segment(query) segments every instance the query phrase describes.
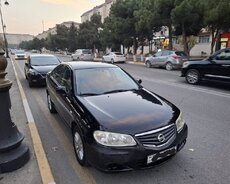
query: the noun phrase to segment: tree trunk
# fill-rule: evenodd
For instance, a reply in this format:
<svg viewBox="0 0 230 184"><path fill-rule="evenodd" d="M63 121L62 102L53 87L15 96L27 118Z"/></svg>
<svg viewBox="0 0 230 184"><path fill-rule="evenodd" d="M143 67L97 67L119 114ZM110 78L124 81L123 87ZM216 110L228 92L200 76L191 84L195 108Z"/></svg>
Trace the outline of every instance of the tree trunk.
<svg viewBox="0 0 230 184"><path fill-rule="evenodd" d="M189 57L189 52L187 40L185 29L185 27L183 23L182 25L182 29L183 43L184 47L184 51Z"/></svg>
<svg viewBox="0 0 230 184"><path fill-rule="evenodd" d="M168 46L169 50L172 50L173 49L172 38L172 27L171 23L168 27L169 31L169 45Z"/></svg>
<svg viewBox="0 0 230 184"><path fill-rule="evenodd" d="M133 61L135 62L138 60L136 60L137 46L137 41L135 36L133 39Z"/></svg>

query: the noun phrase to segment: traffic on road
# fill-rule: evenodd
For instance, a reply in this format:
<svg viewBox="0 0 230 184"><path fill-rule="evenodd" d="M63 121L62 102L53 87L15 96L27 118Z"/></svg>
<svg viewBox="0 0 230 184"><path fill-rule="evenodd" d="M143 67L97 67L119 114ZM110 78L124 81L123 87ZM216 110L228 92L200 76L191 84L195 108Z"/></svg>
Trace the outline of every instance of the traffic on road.
<svg viewBox="0 0 230 184"><path fill-rule="evenodd" d="M187 84L184 79L180 77L180 70L169 71L158 68L146 68L144 64L140 65L129 63L118 65L127 72L135 79L141 79L142 92L126 91L116 91L106 94L96 91L84 91L85 95L77 97L77 101L72 104L71 97L65 95L68 90L58 85L56 90L52 87L59 79L57 75L62 75L61 66L78 66L83 70L87 65L89 69L99 63L86 64L89 62L71 61L71 57L66 55L57 55L62 64L55 70L49 74L48 86L35 85L30 89L24 75L24 68L26 60L12 60L18 72L20 81L25 92L48 158L56 183L72 183L76 181L83 183L151 183L156 180L160 183L168 183L168 181L179 183L227 183L230 179L227 171L230 169L227 163L229 148L225 146L228 142L229 123L230 113L228 106L230 100L229 85L220 82L202 82L197 86ZM175 155L175 150L172 141L169 136L164 137L164 133L171 125L169 119L174 122L181 121L180 127L189 128L187 142L182 150ZM150 166L158 160L175 156L163 164L147 170L136 170L132 172L124 172L110 175L96 169L107 163L110 169L126 170L128 166L139 164L143 167ZM67 117L85 118L77 129L68 128L64 122ZM107 85L120 84L120 82L102 82L107 78L103 77L97 80L103 85L100 90ZM151 145L151 139L163 140L161 147ZM77 105L83 114L72 110L67 109ZM77 82L78 77L74 72L70 72L73 77L72 82ZM109 66L113 69L119 68L111 64L102 64L102 68ZM179 111L172 103L176 105L183 113L184 121L180 118ZM101 147L99 154L94 152L96 146ZM86 163L86 159L92 167L81 167ZM136 154L127 150L137 147ZM67 70L63 75L66 82L68 74ZM157 138L151 137L150 133L157 133ZM133 81L133 85L139 88L140 84ZM79 94L78 88L70 94ZM110 72L103 70L103 74L107 76ZM59 114L50 114L49 111L54 112L58 110ZM175 137L179 136L178 125ZM148 152L143 150L160 150ZM118 75L125 77L126 73ZM118 153L111 152L115 149ZM179 138L182 142L185 138ZM72 87L76 84L70 83ZM85 75L83 81L87 79ZM69 105L59 105L64 103ZM186 139L187 134L183 134ZM147 137L142 140L142 136Z"/></svg>

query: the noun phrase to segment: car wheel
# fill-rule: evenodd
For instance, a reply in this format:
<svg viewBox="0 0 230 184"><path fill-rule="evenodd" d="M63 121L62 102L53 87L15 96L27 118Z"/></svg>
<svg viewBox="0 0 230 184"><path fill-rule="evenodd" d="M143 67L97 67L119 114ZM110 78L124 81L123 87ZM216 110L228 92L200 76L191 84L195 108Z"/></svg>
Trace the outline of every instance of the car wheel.
<svg viewBox="0 0 230 184"><path fill-rule="evenodd" d="M72 61L74 61L74 57L72 55Z"/></svg>
<svg viewBox="0 0 230 184"><path fill-rule="evenodd" d="M171 69L172 71L173 67L172 63L168 62L166 65L166 70L170 71Z"/></svg>
<svg viewBox="0 0 230 184"><path fill-rule="evenodd" d="M84 166L88 165L87 164L85 156L85 147L84 140L83 140L77 127L76 125L73 129L73 144L76 157L80 165Z"/></svg>
<svg viewBox="0 0 230 184"><path fill-rule="evenodd" d="M102 58L102 62L105 62L105 60L106 59Z"/></svg>
<svg viewBox="0 0 230 184"><path fill-rule="evenodd" d="M111 59L111 63L114 64L114 59Z"/></svg>
<svg viewBox="0 0 230 184"><path fill-rule="evenodd" d="M147 60L146 65L147 68L151 68L151 64L149 60L148 62Z"/></svg>
<svg viewBox="0 0 230 184"><path fill-rule="evenodd" d="M187 82L190 84L193 84L194 85L199 83L200 81L200 75L199 71L194 69L189 69L191 70L188 70L185 77Z"/></svg>
<svg viewBox="0 0 230 184"><path fill-rule="evenodd" d="M51 113L56 113L57 112L53 103L49 94L47 92L47 100L48 108Z"/></svg>
<svg viewBox="0 0 230 184"><path fill-rule="evenodd" d="M81 59L78 57L77 60L78 61Z"/></svg>

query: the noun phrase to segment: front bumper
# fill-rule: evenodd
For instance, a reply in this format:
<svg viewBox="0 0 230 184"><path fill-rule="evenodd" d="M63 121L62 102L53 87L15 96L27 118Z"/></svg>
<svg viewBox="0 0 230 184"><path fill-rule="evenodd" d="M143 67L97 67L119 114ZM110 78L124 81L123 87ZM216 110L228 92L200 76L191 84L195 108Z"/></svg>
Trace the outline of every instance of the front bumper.
<svg viewBox="0 0 230 184"><path fill-rule="evenodd" d="M29 80L33 83L44 85L46 84L46 75L44 74L43 76L42 74L32 75L30 73L29 78Z"/></svg>
<svg viewBox="0 0 230 184"><path fill-rule="evenodd" d="M148 148L143 147L142 145L138 145L134 147L116 148L110 148L96 144L97 143L86 145L87 158L88 162L96 168L103 171L107 172L111 172L126 171L140 169L150 168L160 164L168 160L184 147L187 138L188 132L188 128L186 124L185 125L181 132L177 134L176 138L168 147L163 150L155 150ZM149 155L159 155L160 152L164 152L164 150L169 150L175 147L175 152L168 155L164 155L164 157L149 164L147 164L147 159Z"/></svg>

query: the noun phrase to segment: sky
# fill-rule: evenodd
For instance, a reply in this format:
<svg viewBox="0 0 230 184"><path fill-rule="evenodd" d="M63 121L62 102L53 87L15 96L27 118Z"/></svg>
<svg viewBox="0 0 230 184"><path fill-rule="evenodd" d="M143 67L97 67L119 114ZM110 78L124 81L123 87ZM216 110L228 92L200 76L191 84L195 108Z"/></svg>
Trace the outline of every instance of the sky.
<svg viewBox="0 0 230 184"><path fill-rule="evenodd" d="M92 8L105 2L105 0L7 0L9 4L8 6L4 5L5 0L0 0L2 6L1 6L3 17L4 24L6 27L6 33L23 34L30 34L35 36L42 32L43 32L43 22L45 31L53 27L57 24L67 21L73 21L81 23L81 15ZM2 27L0 23L0 30L2 30Z"/></svg>

